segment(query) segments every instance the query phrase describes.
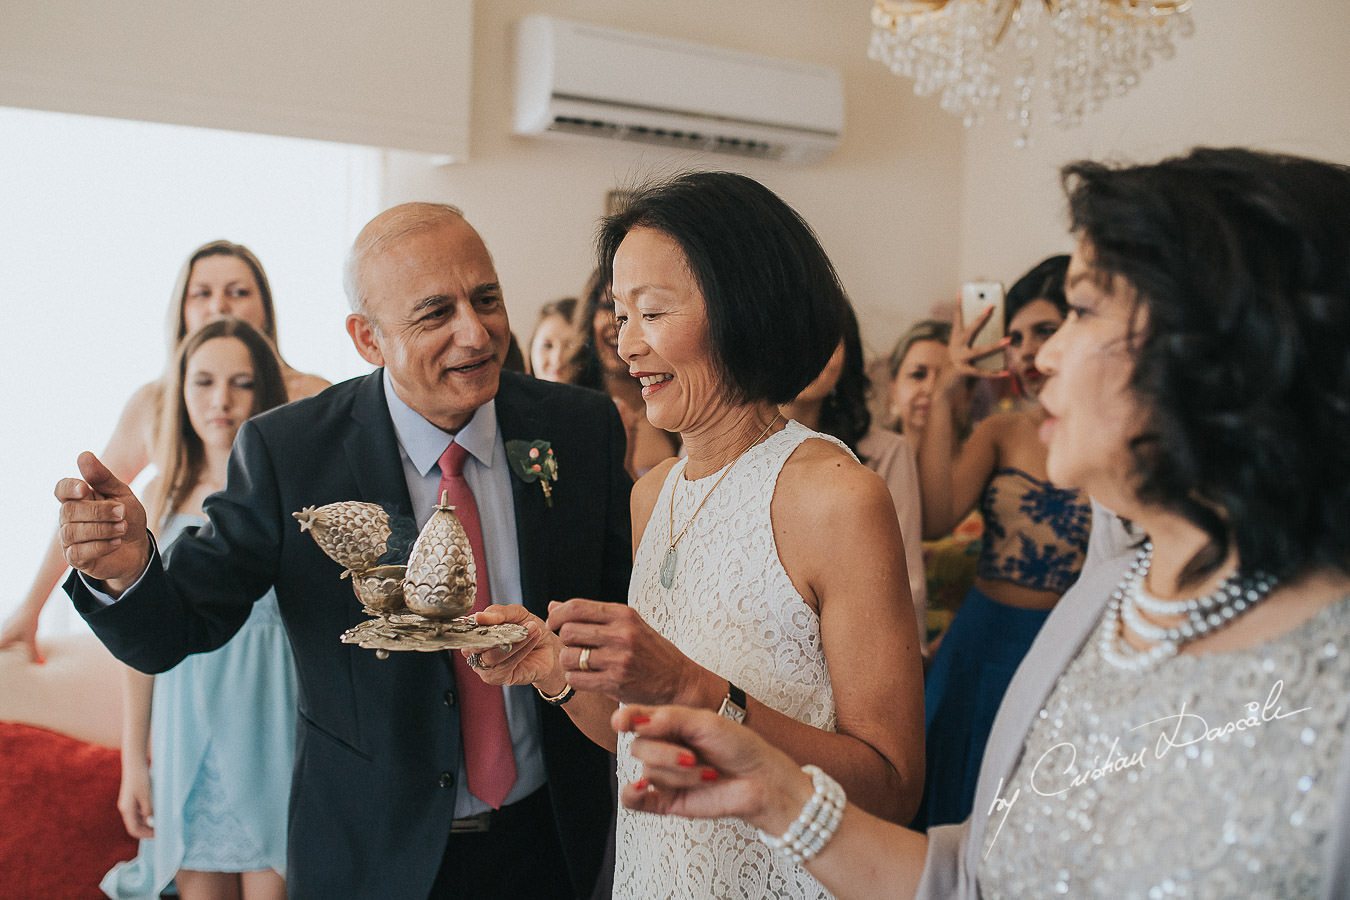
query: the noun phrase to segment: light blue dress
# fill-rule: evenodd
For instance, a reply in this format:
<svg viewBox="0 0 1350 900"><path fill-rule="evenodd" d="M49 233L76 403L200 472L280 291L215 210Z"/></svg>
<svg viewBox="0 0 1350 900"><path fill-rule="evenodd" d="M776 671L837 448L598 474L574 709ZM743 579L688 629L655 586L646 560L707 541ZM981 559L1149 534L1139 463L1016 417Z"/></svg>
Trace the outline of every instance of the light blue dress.
<svg viewBox="0 0 1350 900"><path fill-rule="evenodd" d="M151 782L155 838L141 841L137 858L114 866L99 885L108 896L122 900L159 897L179 869L237 872L272 869L285 876L287 813L295 740L297 681L293 659L274 593L270 592L258 601L240 631L224 646L212 652L187 656L177 667L155 677L151 723ZM185 528L205 521L199 516L177 514L166 516L159 543L166 548Z"/></svg>

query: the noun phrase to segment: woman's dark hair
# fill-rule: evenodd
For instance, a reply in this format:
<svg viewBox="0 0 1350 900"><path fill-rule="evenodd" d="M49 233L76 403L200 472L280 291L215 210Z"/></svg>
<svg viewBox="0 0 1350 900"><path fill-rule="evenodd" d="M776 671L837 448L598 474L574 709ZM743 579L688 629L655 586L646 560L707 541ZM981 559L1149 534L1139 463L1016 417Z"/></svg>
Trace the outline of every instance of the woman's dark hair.
<svg viewBox="0 0 1350 900"><path fill-rule="evenodd" d="M818 427L821 432L832 435L845 443L856 455L858 442L866 435L872 419L868 404L868 398L871 392L871 382L867 375L859 326L854 309L849 305L844 308L843 363L837 383L822 403Z"/></svg>
<svg viewBox="0 0 1350 900"><path fill-rule="evenodd" d="M613 303L600 270L596 269L591 274L571 319L575 334L571 358L566 363L572 374L572 383L597 390L605 391L603 367L595 341L594 320L598 310L607 309L612 315Z"/></svg>
<svg viewBox="0 0 1350 900"><path fill-rule="evenodd" d="M786 404L817 377L841 339L846 299L835 270L811 229L796 212L772 192L749 177L727 172L689 172L639 189L621 211L602 220L596 244L603 285L612 286L614 253L630 230L641 227L656 229L678 243L704 299L709 325L714 363L732 402L763 401Z"/></svg>
<svg viewBox="0 0 1350 900"><path fill-rule="evenodd" d="M1092 162L1071 163L1062 170L1072 222L1098 283L1110 290L1117 275L1136 292L1135 364L1131 385L1150 413L1148 427L1133 445L1140 501L1173 511L1203 529L1210 539L1183 571L1183 581L1192 583L1216 571L1234 546L1244 569L1286 576L1324 565L1350 573L1350 167L1242 149L1201 149L1151 165L1115 168Z"/></svg>
<svg viewBox="0 0 1350 900"><path fill-rule="evenodd" d="M1017 311L1034 300L1046 300L1054 305L1062 317L1067 315L1068 307L1064 283L1070 257L1066 253L1049 257L1038 264L1017 280L1007 292L1004 307L1004 325L1006 331Z"/></svg>

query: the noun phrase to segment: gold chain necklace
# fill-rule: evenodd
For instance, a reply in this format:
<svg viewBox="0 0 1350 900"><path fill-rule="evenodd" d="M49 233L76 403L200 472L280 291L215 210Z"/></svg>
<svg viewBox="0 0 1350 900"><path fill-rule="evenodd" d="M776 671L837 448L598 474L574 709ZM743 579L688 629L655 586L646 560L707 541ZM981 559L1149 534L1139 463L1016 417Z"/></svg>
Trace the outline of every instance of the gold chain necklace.
<svg viewBox="0 0 1350 900"><path fill-rule="evenodd" d="M659 570L659 579L663 588L670 589L673 584L677 560L676 546L689 529L708 500L742 456L761 442L776 422L783 416L778 412L764 428L752 443L738 454L726 467L713 485L704 496L681 531L672 538ZM674 535L674 503L677 484L673 483L671 487L669 513L669 533Z"/></svg>

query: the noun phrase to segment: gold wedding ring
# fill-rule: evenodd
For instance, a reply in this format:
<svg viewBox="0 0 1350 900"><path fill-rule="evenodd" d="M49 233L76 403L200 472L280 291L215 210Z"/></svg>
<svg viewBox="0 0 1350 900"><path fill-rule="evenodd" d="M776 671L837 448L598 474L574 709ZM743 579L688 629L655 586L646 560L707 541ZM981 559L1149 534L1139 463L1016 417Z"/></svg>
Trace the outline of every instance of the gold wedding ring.
<svg viewBox="0 0 1350 900"><path fill-rule="evenodd" d="M589 659L591 651L591 647L586 647L581 650L578 666L578 669L583 672L588 672L592 671L589 663Z"/></svg>

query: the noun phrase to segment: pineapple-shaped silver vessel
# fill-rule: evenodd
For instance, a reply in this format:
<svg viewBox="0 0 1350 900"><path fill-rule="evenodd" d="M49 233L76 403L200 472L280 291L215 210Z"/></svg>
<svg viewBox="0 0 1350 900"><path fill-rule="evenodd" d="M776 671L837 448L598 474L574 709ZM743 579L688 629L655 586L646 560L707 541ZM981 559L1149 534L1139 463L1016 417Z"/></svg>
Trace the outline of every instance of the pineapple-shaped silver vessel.
<svg viewBox="0 0 1350 900"><path fill-rule="evenodd" d="M439 504L415 541L410 554L403 586L405 604L411 611L430 619L446 620L466 615L473 609L476 592L476 565L468 536L448 500L448 493L443 491Z"/></svg>
<svg viewBox="0 0 1350 900"><path fill-rule="evenodd" d="M340 577L351 576L354 593L368 613L382 617L406 611L402 588L404 566L377 566L377 562L386 550L391 531L388 513L379 504L357 501L344 501L319 507L309 506L292 515L299 521L302 532L308 531L322 550L345 568Z"/></svg>
<svg viewBox="0 0 1350 900"><path fill-rule="evenodd" d="M386 550L391 531L388 513L379 504L357 501L344 501L317 507L309 506L291 515L299 521L302 532L309 531L321 550L345 568L340 577L362 572L375 566Z"/></svg>

